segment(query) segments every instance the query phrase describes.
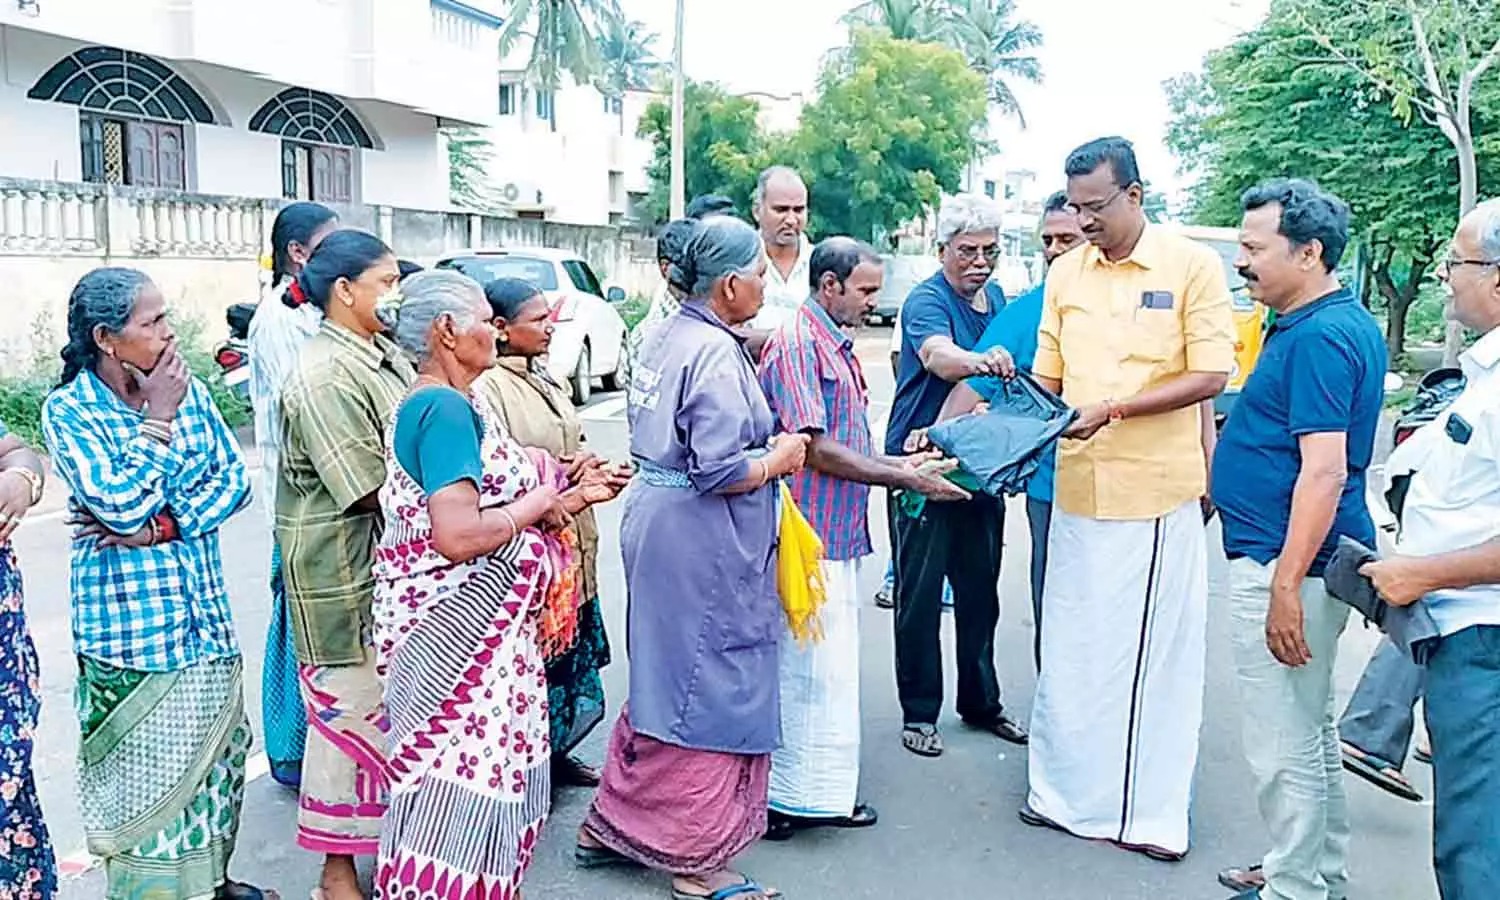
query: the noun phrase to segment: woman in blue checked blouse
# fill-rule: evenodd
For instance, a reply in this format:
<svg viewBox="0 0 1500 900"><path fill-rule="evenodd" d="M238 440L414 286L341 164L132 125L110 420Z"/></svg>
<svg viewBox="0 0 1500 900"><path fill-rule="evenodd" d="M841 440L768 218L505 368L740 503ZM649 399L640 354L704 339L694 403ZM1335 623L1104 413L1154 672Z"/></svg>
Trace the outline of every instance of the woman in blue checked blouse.
<svg viewBox="0 0 1500 900"><path fill-rule="evenodd" d="M79 784L88 850L105 861L108 900L187 898L259 900L262 891L227 879L227 862L237 834L250 734L241 696L242 664L223 578L218 531L249 500L249 484L238 446L202 383L191 376L177 346L161 292L141 271L103 267L86 274L70 295L63 378L43 405L43 430L57 472L71 490L74 531L70 584L73 642L79 665L78 705L81 730Z"/></svg>
<svg viewBox="0 0 1500 900"><path fill-rule="evenodd" d="M41 814L32 767L34 734L40 710L37 655L27 627L23 605L21 574L9 540L27 512L40 500L45 476L39 457L0 423L0 896L12 900L50 900L57 888L55 858Z"/></svg>

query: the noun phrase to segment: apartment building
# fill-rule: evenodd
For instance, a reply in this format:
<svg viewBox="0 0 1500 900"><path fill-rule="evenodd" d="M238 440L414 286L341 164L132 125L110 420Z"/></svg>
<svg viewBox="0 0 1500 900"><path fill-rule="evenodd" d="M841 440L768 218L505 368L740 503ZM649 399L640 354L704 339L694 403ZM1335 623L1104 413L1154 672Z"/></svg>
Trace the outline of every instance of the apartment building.
<svg viewBox="0 0 1500 900"><path fill-rule="evenodd" d="M241 4L196 0L0 0L0 177L186 190L208 194L444 208L447 204L447 166L439 125L484 121L493 103L497 76L493 64L499 0L277 0Z"/></svg>

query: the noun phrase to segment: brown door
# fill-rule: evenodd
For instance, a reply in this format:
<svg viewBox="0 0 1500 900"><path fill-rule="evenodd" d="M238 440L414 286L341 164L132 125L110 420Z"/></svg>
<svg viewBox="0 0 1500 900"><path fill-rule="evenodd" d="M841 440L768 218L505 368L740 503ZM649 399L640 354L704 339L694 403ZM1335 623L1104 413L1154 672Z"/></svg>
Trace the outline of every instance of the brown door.
<svg viewBox="0 0 1500 900"><path fill-rule="evenodd" d="M135 186L183 190L185 186L185 149L181 127L174 124L134 121L128 121L126 125L125 141L126 151L126 183Z"/></svg>
<svg viewBox="0 0 1500 900"><path fill-rule="evenodd" d="M311 152L313 199L324 202L349 203L352 198L352 160L348 150L334 147L312 147Z"/></svg>

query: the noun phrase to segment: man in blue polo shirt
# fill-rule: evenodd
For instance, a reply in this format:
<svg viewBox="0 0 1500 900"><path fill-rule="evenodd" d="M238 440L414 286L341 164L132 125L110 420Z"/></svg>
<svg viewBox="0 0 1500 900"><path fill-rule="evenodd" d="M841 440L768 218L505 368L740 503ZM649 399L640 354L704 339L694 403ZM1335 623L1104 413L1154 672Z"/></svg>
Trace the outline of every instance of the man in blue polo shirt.
<svg viewBox="0 0 1500 900"><path fill-rule="evenodd" d="M1048 452L1028 483L1026 509L1031 542L1030 581L1034 629L1034 660L1039 670L1042 613L1041 604L1044 581L1055 472L1055 448ZM988 326L975 348L979 353L998 346L1008 349L1017 368L1030 371L1038 343L1037 335L1042 313L1045 285L1045 279L1029 292L1005 305ZM1046 266L1067 252L1086 243L1077 214L1069 205L1065 192L1056 192L1045 203L1040 232ZM954 387L939 417L945 419L973 411L981 401L989 401L1000 387L999 379L987 377L971 379Z"/></svg>
<svg viewBox="0 0 1500 900"><path fill-rule="evenodd" d="M1211 492L1223 520L1223 543L1230 562L1232 645L1241 693L1245 749L1272 844L1260 866L1225 870L1219 879L1247 900L1337 900L1347 895L1349 824L1332 699L1334 660L1349 609L1326 593L1320 577L1339 536L1347 535L1373 548L1377 532L1365 505L1365 481L1382 407L1387 352L1378 324L1334 274L1348 239L1348 206L1308 181L1276 179L1246 192L1238 266L1252 297L1278 313L1261 356L1223 430L1214 458Z"/></svg>
<svg viewBox="0 0 1500 900"><path fill-rule="evenodd" d="M953 587L957 676L957 712L966 723L1014 743L1027 743L1025 728L1004 714L994 660L994 635L999 616L998 582L1002 547L1003 508L996 499L979 493L966 501L926 505L914 516L902 511L893 498L889 506L895 564L895 649L898 695L903 711L902 746L916 754L933 758L944 750L936 725L943 701L944 682L940 639L944 577ZM1004 347L978 354L972 349L1006 299L990 279L1000 254L1000 209L990 198L965 194L946 199L939 210L937 231L942 269L913 289L901 309L901 341L896 392L886 434L885 453L900 456L913 432L932 426L954 383L978 375L1012 375L1015 365Z"/></svg>

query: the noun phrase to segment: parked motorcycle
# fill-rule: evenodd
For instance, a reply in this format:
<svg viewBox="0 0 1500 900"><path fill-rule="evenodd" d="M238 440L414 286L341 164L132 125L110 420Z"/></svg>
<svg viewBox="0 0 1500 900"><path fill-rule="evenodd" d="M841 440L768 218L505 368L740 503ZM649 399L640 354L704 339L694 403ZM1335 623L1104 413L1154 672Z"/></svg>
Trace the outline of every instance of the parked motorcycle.
<svg viewBox="0 0 1500 900"><path fill-rule="evenodd" d="M1456 398L1463 390L1466 380L1460 369L1449 367L1432 370L1420 380L1416 394L1411 402L1400 413L1394 427L1394 446L1399 446L1420 427L1436 419Z"/></svg>
<svg viewBox="0 0 1500 900"><path fill-rule="evenodd" d="M1412 475L1423 452L1417 444L1402 447L1421 427L1434 421L1451 405L1464 389L1466 380L1460 369L1448 367L1432 370L1421 379L1415 396L1399 413L1393 428L1393 448L1383 467L1384 488L1380 496L1384 506L1383 511L1372 507L1372 514L1384 530L1393 534L1397 531Z"/></svg>
<svg viewBox="0 0 1500 900"><path fill-rule="evenodd" d="M248 330L256 308L255 302L233 304L226 310L226 321L229 328L229 338L215 348L214 358L220 369L225 385L240 398L248 402L250 373L248 365Z"/></svg>

